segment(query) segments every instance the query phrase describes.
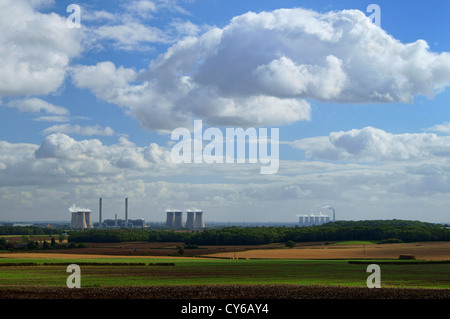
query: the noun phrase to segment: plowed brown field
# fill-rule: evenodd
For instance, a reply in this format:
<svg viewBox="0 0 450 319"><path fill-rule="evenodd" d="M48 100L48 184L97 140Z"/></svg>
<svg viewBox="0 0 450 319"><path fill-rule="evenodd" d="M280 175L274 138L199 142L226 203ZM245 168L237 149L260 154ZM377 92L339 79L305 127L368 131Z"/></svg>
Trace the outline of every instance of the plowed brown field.
<svg viewBox="0 0 450 319"><path fill-rule="evenodd" d="M119 287L69 289L65 287L7 287L0 290L1 299L126 299L450 299L450 289L417 289L387 288L373 289L353 287L319 286L273 285L215 285L213 286L166 286L144 287Z"/></svg>

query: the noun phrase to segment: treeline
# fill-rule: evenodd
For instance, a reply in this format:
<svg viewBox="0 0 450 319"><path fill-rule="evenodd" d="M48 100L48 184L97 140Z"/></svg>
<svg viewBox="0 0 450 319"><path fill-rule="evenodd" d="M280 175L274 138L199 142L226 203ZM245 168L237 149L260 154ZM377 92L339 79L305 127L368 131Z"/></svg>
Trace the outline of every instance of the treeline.
<svg viewBox="0 0 450 319"><path fill-rule="evenodd" d="M85 243L89 242L96 243L109 243L120 242L143 241L148 241L149 237L149 233L145 230L129 229L104 230L94 229L95 230L73 231L69 232L68 242L80 243L84 242Z"/></svg>
<svg viewBox="0 0 450 319"><path fill-rule="evenodd" d="M187 232L183 233L155 231L150 232L149 240L157 242L174 241L183 242L187 244L208 245L253 245L286 242L291 240L297 242L335 241L354 240L373 240L380 241L392 238L397 238L404 242L429 241L446 241L450 240L450 230L438 225L428 223L401 221L363 221L334 222L318 226L308 227L247 227L243 228L237 227L230 227L219 229L209 230L202 232L191 233Z"/></svg>
<svg viewBox="0 0 450 319"><path fill-rule="evenodd" d="M49 235L60 234L64 231L61 229L56 229L46 228L34 226L0 226L0 235Z"/></svg>
<svg viewBox="0 0 450 319"><path fill-rule="evenodd" d="M428 241L450 241L450 229L440 225L416 221L394 220L376 220L372 221L344 221L332 222L318 226L308 227L229 227L205 230L200 232L190 231L150 230L95 230L71 232L68 241L77 242L113 242L136 241L165 242L182 242L188 245L256 245L291 241L298 242L329 241L358 240L373 240L380 241L395 238L405 242Z"/></svg>
<svg viewBox="0 0 450 319"><path fill-rule="evenodd" d="M58 244L53 236L49 242L45 240L41 241L34 241L25 237L31 237L28 235L23 235L23 241L18 243L16 242L8 242L4 237L0 237L0 251L4 250L8 250L12 252L14 251L27 250L37 250L60 249L83 248L88 247L83 243L76 244L72 242L70 243L63 243L66 236L60 235L59 242Z"/></svg>

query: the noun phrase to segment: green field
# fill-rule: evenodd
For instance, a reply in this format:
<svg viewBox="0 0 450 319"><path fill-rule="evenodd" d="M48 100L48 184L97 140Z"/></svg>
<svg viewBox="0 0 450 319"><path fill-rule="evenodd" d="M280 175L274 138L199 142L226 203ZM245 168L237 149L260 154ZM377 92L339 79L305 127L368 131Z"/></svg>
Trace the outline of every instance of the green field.
<svg viewBox="0 0 450 319"><path fill-rule="evenodd" d="M168 285L182 285L273 284L318 285L365 287L367 278L370 274L366 272L367 265L361 264L350 264L345 260L245 260L199 259L145 258L137 260L132 258L79 259L61 261L56 259L22 259L0 258L0 278L0 286L24 285L29 286L65 286L67 277L71 274L65 271L69 263L79 264L81 268L81 287L157 286ZM381 270L381 281L382 287L414 288L450 288L450 263L423 263L419 262L405 263L380 264ZM87 262L92 263L146 263L140 266L130 265L125 266L105 265L82 265ZM152 263L175 263L175 266L168 266L148 265ZM60 265L45 265L42 263L61 263L65 263ZM25 263L36 263L39 265L29 265ZM5 265L10 263L16 263L17 265ZM373 259L372 263L378 263Z"/></svg>

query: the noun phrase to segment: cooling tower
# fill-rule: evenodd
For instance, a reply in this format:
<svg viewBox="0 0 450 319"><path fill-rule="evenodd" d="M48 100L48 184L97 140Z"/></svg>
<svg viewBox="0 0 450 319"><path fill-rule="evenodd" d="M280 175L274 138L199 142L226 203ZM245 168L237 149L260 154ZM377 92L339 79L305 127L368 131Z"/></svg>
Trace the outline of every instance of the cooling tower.
<svg viewBox="0 0 450 319"><path fill-rule="evenodd" d="M188 229L194 229L194 212L190 210L188 210L187 213L187 218L185 226Z"/></svg>
<svg viewBox="0 0 450 319"><path fill-rule="evenodd" d="M83 229L87 228L87 226L85 216L85 212L77 212L77 228L79 228Z"/></svg>
<svg viewBox="0 0 450 319"><path fill-rule="evenodd" d="M93 226L91 216L91 212L89 211L87 212L85 212L85 221L87 228L93 228Z"/></svg>
<svg viewBox="0 0 450 319"><path fill-rule="evenodd" d="M320 218L321 217L317 216L312 217L314 218L314 225L319 225L320 223Z"/></svg>
<svg viewBox="0 0 450 319"><path fill-rule="evenodd" d="M177 228L182 228L184 227L183 222L182 215L182 211L174 211L175 216L174 219L174 227Z"/></svg>
<svg viewBox="0 0 450 319"><path fill-rule="evenodd" d="M71 222L70 227L73 228L78 228L77 225L78 227L77 222L78 222L77 218L77 214L76 212L72 212L71 215Z"/></svg>
<svg viewBox="0 0 450 319"><path fill-rule="evenodd" d="M194 224L195 229L201 229L205 228L204 222L203 219L203 212L198 210L196 211L195 212L195 226Z"/></svg>
<svg viewBox="0 0 450 319"><path fill-rule="evenodd" d="M320 215L320 224L326 223L325 222L325 216L324 215Z"/></svg>
<svg viewBox="0 0 450 319"><path fill-rule="evenodd" d="M166 211L167 216L166 221L166 227L169 228L173 228L174 224L174 212L172 211Z"/></svg>

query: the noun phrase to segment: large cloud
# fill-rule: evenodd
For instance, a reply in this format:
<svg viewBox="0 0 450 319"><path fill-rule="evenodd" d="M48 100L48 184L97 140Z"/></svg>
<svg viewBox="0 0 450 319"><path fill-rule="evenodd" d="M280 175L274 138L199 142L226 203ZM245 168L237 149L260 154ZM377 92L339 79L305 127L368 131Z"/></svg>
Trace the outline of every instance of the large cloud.
<svg viewBox="0 0 450 319"><path fill-rule="evenodd" d="M234 18L223 28L212 28L199 36L190 36L179 41L151 62L148 70L139 72L106 62L91 66L79 66L74 69L74 81L78 86L91 89L96 95L112 103L127 107L148 129L170 129L191 122L193 118L201 118L212 125L269 126L281 125L309 119L311 110L307 99L336 102L365 103L412 102L416 95L432 96L450 85L450 54L446 52L439 54L430 52L427 43L422 40L407 44L403 44L372 23L363 13L357 10L347 10L322 14L305 9L281 9L270 12L248 13Z"/></svg>
<svg viewBox="0 0 450 319"><path fill-rule="evenodd" d="M331 132L329 136L306 138L296 141L291 144L294 147L305 151L306 155L311 158L330 160L342 160L374 162L383 161L402 161L406 160L413 161L427 160L435 158L444 158L450 155L450 136L439 136L433 133L415 133L393 134L380 129L370 127L366 127L362 129L354 129L347 131Z"/></svg>
<svg viewBox="0 0 450 319"><path fill-rule="evenodd" d="M150 175L172 166L170 151L154 142L144 147L139 147L120 136L118 144L106 145L96 139L76 140L66 134L55 133L46 136L40 145L28 144L23 143L15 144L0 140L0 186L23 185L45 185L50 184L54 185L61 183L65 184L77 178L80 183L82 179L102 183L106 179L121 175L125 169L129 169L130 174L136 171L146 171Z"/></svg>
<svg viewBox="0 0 450 319"><path fill-rule="evenodd" d="M119 143L111 146L103 145L98 139L93 139L77 141L66 134L58 133L49 135L45 138L35 153L37 159L51 158L86 161L104 161L108 166L112 166L120 168L156 168L171 164L170 155L170 151L154 143L146 147L138 147L123 137L119 138Z"/></svg>
<svg viewBox="0 0 450 319"><path fill-rule="evenodd" d="M0 4L0 75L0 96L19 95L47 94L58 89L63 83L70 60L81 52L82 47L81 43L82 31L68 28L66 24L66 18L53 13L46 14L36 11L40 5L50 3L51 1L2 0Z"/></svg>

